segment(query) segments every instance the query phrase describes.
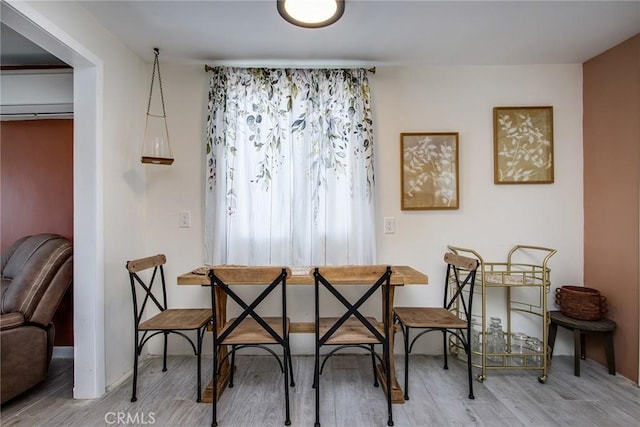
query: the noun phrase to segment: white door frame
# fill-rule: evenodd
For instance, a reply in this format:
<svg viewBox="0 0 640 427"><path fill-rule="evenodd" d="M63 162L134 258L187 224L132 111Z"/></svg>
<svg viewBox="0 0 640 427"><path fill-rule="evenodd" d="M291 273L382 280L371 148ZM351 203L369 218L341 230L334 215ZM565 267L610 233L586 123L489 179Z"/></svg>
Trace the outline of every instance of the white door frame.
<svg viewBox="0 0 640 427"><path fill-rule="evenodd" d="M101 144L102 135L103 64L100 58L25 2L12 0L0 2L0 14L3 23L55 55L74 68L74 192L74 387L73 396L77 399L99 398L105 391L104 282L103 180Z"/></svg>

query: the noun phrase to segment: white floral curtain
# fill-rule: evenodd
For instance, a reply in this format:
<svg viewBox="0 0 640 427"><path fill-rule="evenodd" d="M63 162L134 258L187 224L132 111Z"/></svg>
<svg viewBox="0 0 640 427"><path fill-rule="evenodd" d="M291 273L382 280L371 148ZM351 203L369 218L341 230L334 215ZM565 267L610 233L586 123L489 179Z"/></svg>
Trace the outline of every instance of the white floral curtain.
<svg viewBox="0 0 640 427"><path fill-rule="evenodd" d="M212 264L283 265L297 266L343 264L368 264L375 261L373 142L369 84L366 69L271 69L218 67L212 71L209 94L206 147L207 151L205 219L205 262Z"/></svg>

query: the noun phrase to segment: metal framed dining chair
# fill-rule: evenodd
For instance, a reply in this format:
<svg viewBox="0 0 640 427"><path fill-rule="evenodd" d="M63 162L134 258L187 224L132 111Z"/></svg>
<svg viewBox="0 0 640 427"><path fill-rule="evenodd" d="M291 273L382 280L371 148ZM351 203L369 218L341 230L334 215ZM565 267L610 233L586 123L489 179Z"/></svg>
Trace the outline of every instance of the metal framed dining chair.
<svg viewBox="0 0 640 427"><path fill-rule="evenodd" d="M229 374L229 388L233 387L233 373L235 369L235 356L238 351L250 347L263 349L275 357L284 375L285 425L291 425L290 413L289 388L295 385L290 351L289 338L290 320L287 315L286 281L291 275L290 269L285 267L255 267L221 266L210 269L208 275L210 282L213 317L213 371L212 426L217 426L217 402L220 383L225 374ZM280 289L281 305L281 315L276 317L263 317L258 312L258 308L270 294ZM267 285L258 295L250 301L245 296L244 300L233 288L233 285ZM228 320L221 315L225 310L215 309L227 303L227 296L240 308L241 312L237 317ZM280 347L283 353L282 360L271 347Z"/></svg>
<svg viewBox="0 0 640 427"><path fill-rule="evenodd" d="M167 357L168 335L173 334L181 336L189 342L197 359L197 401L201 401L201 360L202 340L207 327L211 322L211 310L194 308L168 308L164 266L166 262L166 256L161 254L129 261L125 264L129 274L132 294L135 332L134 333L134 359L132 393L131 402L137 401L137 390L138 360L144 346L153 337L162 334L164 338L163 359L163 372L167 371ZM145 310L150 307L154 307L160 312L145 319L148 314ZM196 331L196 343L185 333L189 331ZM141 277L140 273L153 269L149 276ZM144 295L139 303L138 293ZM154 286L159 280L159 285Z"/></svg>
<svg viewBox="0 0 640 427"><path fill-rule="evenodd" d="M361 348L371 353L374 379L374 386L378 386L376 371L376 358L380 360L384 369L387 389L386 398L388 413L387 426L393 426L391 393L390 356L389 338L390 334L389 314L391 309L389 305L391 266L336 266L316 267L313 271L315 295L315 360L313 385L315 389L315 427L320 427L320 376L326 361L338 351L347 348ZM361 308L379 288L384 293L383 320L382 324L372 317L367 317L360 312ZM325 290L344 306L344 313L339 317L321 317L320 292L321 288ZM345 282L355 285L364 285L365 289L356 302L351 303L334 284L336 281ZM320 351L323 346L334 346L333 350L324 356L324 361L320 363ZM382 345L382 356L376 354L374 345Z"/></svg>
<svg viewBox="0 0 640 427"><path fill-rule="evenodd" d="M404 389L404 399L409 400L409 355L416 341L425 334L434 331L440 331L443 335L443 341L444 369L448 369L448 357L447 334L454 335L461 343L467 358L469 398L474 400L470 343L472 316L471 316L476 273L479 264L479 260L450 253L446 253L443 258L447 265L444 287L444 299L442 307L394 307L394 322L400 325L404 340L405 362ZM411 329L419 329L418 334L410 340L410 333Z"/></svg>

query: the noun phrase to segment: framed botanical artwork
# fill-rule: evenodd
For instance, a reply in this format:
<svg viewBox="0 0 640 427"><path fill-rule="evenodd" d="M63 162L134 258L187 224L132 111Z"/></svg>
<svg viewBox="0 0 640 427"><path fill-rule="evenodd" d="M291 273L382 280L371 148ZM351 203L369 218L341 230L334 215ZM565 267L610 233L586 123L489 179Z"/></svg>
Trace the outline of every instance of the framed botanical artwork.
<svg viewBox="0 0 640 427"><path fill-rule="evenodd" d="M540 107L494 107L494 184L533 184L554 183L553 128L553 107L548 106Z"/></svg>
<svg viewBox="0 0 640 427"><path fill-rule="evenodd" d="M401 210L409 210L459 209L459 192L458 133L401 133Z"/></svg>

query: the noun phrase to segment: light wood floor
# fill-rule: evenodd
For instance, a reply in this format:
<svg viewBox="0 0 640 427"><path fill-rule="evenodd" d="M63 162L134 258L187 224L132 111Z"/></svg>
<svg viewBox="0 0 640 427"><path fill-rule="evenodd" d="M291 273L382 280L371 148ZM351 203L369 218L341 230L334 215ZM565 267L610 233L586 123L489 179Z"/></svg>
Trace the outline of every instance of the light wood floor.
<svg viewBox="0 0 640 427"><path fill-rule="evenodd" d="M475 400L467 399L466 367L458 361L450 362L450 370L441 369L441 357L414 355L412 359L410 385L411 399L404 404L393 405L395 426L608 426L640 426L640 388L624 377L608 375L606 368L592 361L582 361L581 377L573 376L572 357L554 357L547 384L538 384L536 371L490 372L484 383L474 382ZM161 358L147 358L142 365L139 378L138 403L130 403L131 384L130 379L112 387L102 398L94 400L72 400L72 359L54 359L48 380L35 390L1 406L0 423L3 427L16 426L101 426L118 425L207 426L211 423L211 404L195 403L195 358L187 356L171 356L168 372L161 372ZM386 405L381 389L373 387L370 359L364 356L347 355L331 358L321 378L321 422L324 427L342 426L355 427L386 426ZM219 403L219 425L247 427L283 426L282 379L274 359L264 356L239 356L237 362L236 387L226 390ZM309 356L293 357L296 386L291 389L291 425L312 426L314 419L314 391L312 387L313 358ZM203 359L203 378L211 378L210 357ZM398 377L403 379L403 359L397 356ZM122 422L117 422L118 412Z"/></svg>

